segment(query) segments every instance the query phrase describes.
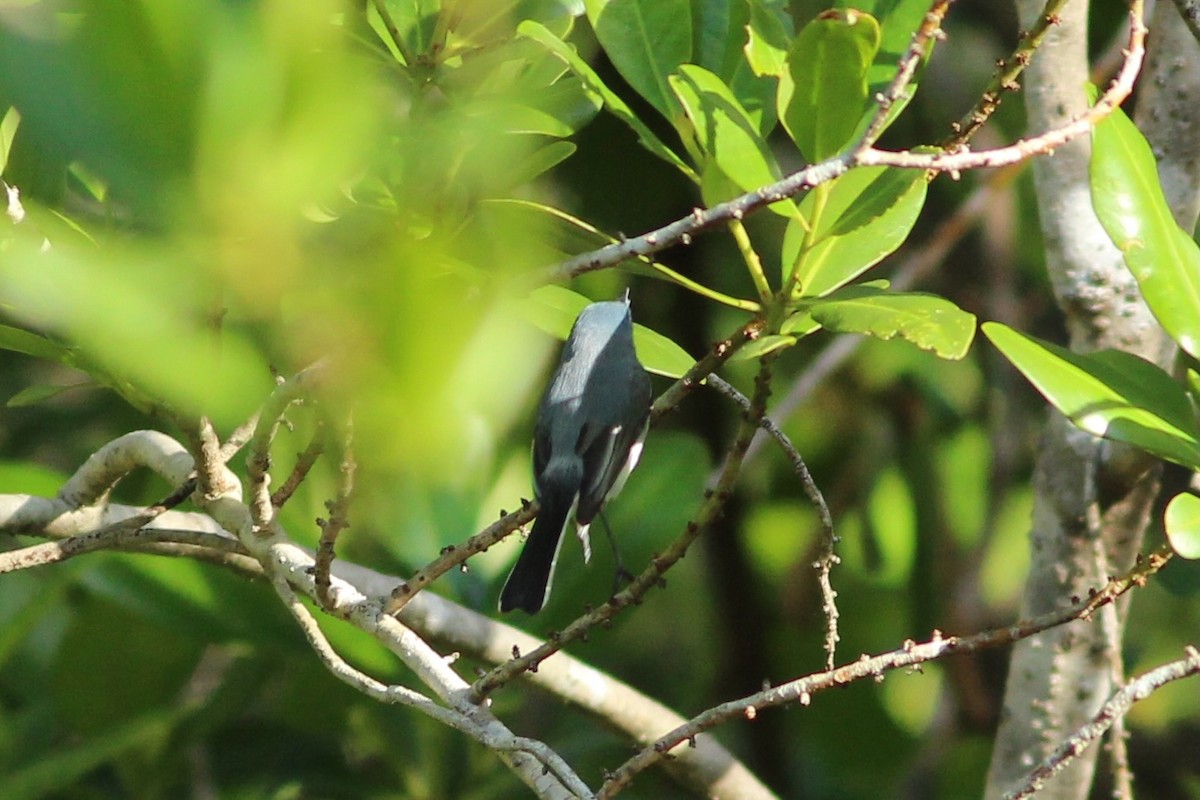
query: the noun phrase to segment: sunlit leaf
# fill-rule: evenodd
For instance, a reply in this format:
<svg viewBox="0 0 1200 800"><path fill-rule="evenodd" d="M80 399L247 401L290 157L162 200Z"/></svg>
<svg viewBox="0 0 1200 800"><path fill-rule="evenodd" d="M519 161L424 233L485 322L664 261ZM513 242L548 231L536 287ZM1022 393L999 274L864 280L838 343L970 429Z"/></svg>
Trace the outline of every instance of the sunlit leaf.
<svg viewBox="0 0 1200 800"><path fill-rule="evenodd" d="M778 108L785 127L804 157L812 164L834 155L849 143L867 108L868 87L866 76L879 45L880 27L872 16L855 10L830 11L821 14L803 29L788 51L788 70L783 74L778 91Z"/></svg>
<svg viewBox="0 0 1200 800"><path fill-rule="evenodd" d="M1092 434L1128 443L1167 460L1200 470L1200 431L1194 407L1184 389L1159 367L1132 354L1114 350L1104 350L1083 354L1027 336L1001 324L989 322L983 325L984 333L1047 399L1078 427Z"/></svg>
<svg viewBox="0 0 1200 800"><path fill-rule="evenodd" d="M854 169L832 182L819 205L817 192L810 192L799 204L801 215L815 225L815 231L810 237L799 222L790 223L786 232L782 256L783 278L787 282L795 266L796 294L807 297L821 296L849 282L891 253L905 241L923 206L927 187L924 175L919 171L874 167Z"/></svg>
<svg viewBox="0 0 1200 800"><path fill-rule="evenodd" d="M1200 496L1185 492L1177 495L1170 500L1165 510L1164 519L1164 528L1170 544L1176 553L1185 559L1200 559Z"/></svg>
<svg viewBox="0 0 1200 800"><path fill-rule="evenodd" d="M36 357L59 362L65 362L68 358L70 353L69 349L40 335L6 325L0 325L0 348Z"/></svg>
<svg viewBox="0 0 1200 800"><path fill-rule="evenodd" d="M882 339L901 338L942 358L956 360L966 355L974 338L976 323L975 316L959 308L952 302L936 295L920 293L893 293L871 287L848 287L810 304L809 309L814 320L830 332L861 333Z"/></svg>
<svg viewBox="0 0 1200 800"><path fill-rule="evenodd" d="M621 76L645 99L669 120L674 120L680 113L667 81L667 77L692 58L692 12L690 0L586 0L587 15L601 45Z"/></svg>
<svg viewBox="0 0 1200 800"><path fill-rule="evenodd" d="M57 385L50 384L35 384L24 388L6 401L6 406L11 408L33 406L71 390L87 384Z"/></svg>
<svg viewBox="0 0 1200 800"><path fill-rule="evenodd" d="M779 334L763 335L739 349L729 360L733 362L754 360L763 356L786 348L795 344L798 336Z"/></svg>
<svg viewBox="0 0 1200 800"><path fill-rule="evenodd" d="M685 113L688 123L681 132L693 139L703 156L711 161L733 186L728 190L717 189L707 169L705 173L706 202L718 202L773 183L782 175L764 139L759 135L755 126L730 90L716 75L698 66L682 65L678 74L670 77L669 82ZM795 205L790 199L771 205L772 210L790 217L796 215Z"/></svg>
<svg viewBox="0 0 1200 800"><path fill-rule="evenodd" d="M789 28L791 19L785 8L767 0L749 0L750 18L748 25L748 38L745 45L745 56L755 74L781 77L787 70L787 52L791 36Z"/></svg>
<svg viewBox="0 0 1200 800"><path fill-rule="evenodd" d="M1094 128L1091 167L1092 198L1098 217L1132 272L1150 309L1168 334L1190 355L1200 359L1200 247L1176 222L1163 194L1155 159L1146 140L1122 111L1117 109Z"/></svg>
<svg viewBox="0 0 1200 800"><path fill-rule="evenodd" d="M9 107L0 119L0 173L3 173L6 167L16 132L20 122L20 114L16 108Z"/></svg>
<svg viewBox="0 0 1200 800"><path fill-rule="evenodd" d="M610 112L634 130L640 143L653 154L673 165L694 180L698 180L696 173L649 129L621 98L607 87L593 69L581 58L573 47L564 42L545 27L534 21L524 21L518 28L519 33L540 43L571 68L574 73L582 80L585 87L599 97Z"/></svg>

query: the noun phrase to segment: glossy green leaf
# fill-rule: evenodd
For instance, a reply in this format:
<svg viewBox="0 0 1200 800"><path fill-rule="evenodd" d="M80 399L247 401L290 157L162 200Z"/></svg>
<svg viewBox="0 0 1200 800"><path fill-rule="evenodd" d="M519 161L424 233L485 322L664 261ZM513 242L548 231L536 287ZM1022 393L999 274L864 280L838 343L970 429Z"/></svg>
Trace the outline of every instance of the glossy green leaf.
<svg viewBox="0 0 1200 800"><path fill-rule="evenodd" d="M412 67L417 57L429 51L438 17L436 9L431 13L415 0L385 0L383 4L388 19L382 19L374 3L367 3L367 19L380 39L398 61ZM404 52L396 49L396 37L400 40Z"/></svg>
<svg viewBox="0 0 1200 800"><path fill-rule="evenodd" d="M6 402L6 406L12 408L33 406L71 390L90 384L57 385L53 384L35 384L24 388L14 395Z"/></svg>
<svg viewBox="0 0 1200 800"><path fill-rule="evenodd" d="M762 0L692 0L693 55L690 63L705 68L720 78L740 104L758 132L765 136L774 128L777 120L775 105L777 75L757 70L748 60L752 5L762 5ZM780 61L791 37L784 33L778 38L782 43ZM772 19L783 30L776 17Z"/></svg>
<svg viewBox="0 0 1200 800"><path fill-rule="evenodd" d="M802 338L821 329L821 325L814 319L810 311L806 308L789 316L780 327L780 333Z"/></svg>
<svg viewBox="0 0 1200 800"><path fill-rule="evenodd" d="M824 298L812 302L809 309L814 320L827 330L844 333L861 333L885 340L899 337L942 358L953 360L961 359L967 353L974 338L977 318L943 297L924 293L893 293L873 287L857 286L845 288Z"/></svg>
<svg viewBox="0 0 1200 800"><path fill-rule="evenodd" d="M831 157L850 142L863 117L868 97L867 71L872 63L880 41L880 27L872 16L853 10L830 10L820 15L806 26L792 44L787 55L788 69L781 78L778 93L778 107L785 127L804 157L812 164Z"/></svg>
<svg viewBox="0 0 1200 800"><path fill-rule="evenodd" d="M1130 444L1157 456L1193 469L1200 469L1200 430L1194 409L1185 390L1159 367L1132 354L1113 350L1104 350L1083 354L1027 336L998 323L984 323L983 332L1043 395L1078 427L1090 433Z"/></svg>
<svg viewBox="0 0 1200 800"><path fill-rule="evenodd" d="M759 337L741 348L730 358L730 362L747 361L757 359L765 355L794 345L798 340L796 336L775 334Z"/></svg>
<svg viewBox="0 0 1200 800"><path fill-rule="evenodd" d="M10 107L0 118L0 173L3 173L7 165L8 159L20 120L20 114L16 109Z"/></svg>
<svg viewBox="0 0 1200 800"><path fill-rule="evenodd" d="M674 121L680 114L666 79L681 65L692 60L692 12L690 0L586 0L585 7L596 36L614 66L629 85L669 120Z"/></svg>
<svg viewBox="0 0 1200 800"><path fill-rule="evenodd" d="M48 360L65 363L69 357L70 350L40 335L6 325L0 325L0 348Z"/></svg>
<svg viewBox="0 0 1200 800"><path fill-rule="evenodd" d="M812 312L813 303L805 301L799 304L798 309L787 318L780 327L780 333L794 335L799 339L818 330L823 326L814 319ZM885 291L889 288L890 282L885 279L861 282L851 287L836 290L825 297L832 299L838 298L842 292L857 292L863 289L870 289Z"/></svg>
<svg viewBox="0 0 1200 800"><path fill-rule="evenodd" d="M691 140L704 162L711 162L732 185L727 188L712 180L705 165L706 202L719 202L777 181L781 173L766 143L741 105L721 79L704 68L692 65L682 65L678 74L670 77L669 82L684 111L686 123L681 124L681 133L686 140ZM791 217L797 213L794 202L786 200L770 206L778 213Z"/></svg>
<svg viewBox="0 0 1200 800"><path fill-rule="evenodd" d="M1173 550L1182 557L1188 559L1200 559L1200 497L1186 492L1177 495L1170 500L1165 510L1164 519L1164 529Z"/></svg>
<svg viewBox="0 0 1200 800"><path fill-rule="evenodd" d="M698 181L699 177L690 166L656 136L638 117L620 97L609 89L591 67L579 55L575 49L539 23L525 20L517 29L520 34L538 42L566 64L580 79L586 88L599 98L612 114L629 126L637 135L640 144L653 154L673 165L694 180Z"/></svg>
<svg viewBox="0 0 1200 800"><path fill-rule="evenodd" d="M573 142L563 141L552 141L544 146L533 150L510 166L510 172L506 176L514 188L528 184L572 155L576 150L576 146Z"/></svg>
<svg viewBox="0 0 1200 800"><path fill-rule="evenodd" d="M808 297L821 296L849 282L891 253L905 241L923 206L927 186L924 175L919 171L872 167L854 169L832 182L821 200L818 192L810 192L799 205L801 214L816 230L810 237L798 220L790 223L785 234L782 259L783 279L786 283L795 267L796 295Z"/></svg>
<svg viewBox="0 0 1200 800"><path fill-rule="evenodd" d="M1092 196L1097 215L1136 279L1147 304L1167 333L1191 356L1200 359L1200 250L1191 236L1176 223L1162 191L1155 160L1146 140L1122 111L1118 108L1094 129L1091 168Z"/></svg>
<svg viewBox="0 0 1200 800"><path fill-rule="evenodd" d="M520 307L521 314L536 327L561 340L566 339L575 320L583 309L594 301L565 287L554 285L547 285L534 290ZM635 322L634 329L634 341L640 362L648 372L674 378L682 377L696 362L684 349L668 338Z"/></svg>
<svg viewBox="0 0 1200 800"><path fill-rule="evenodd" d="M750 19L750 7L746 0L691 0L693 42L690 63L707 69L729 82L743 61L742 49L747 39L746 28Z"/></svg>
<svg viewBox="0 0 1200 800"><path fill-rule="evenodd" d="M693 367L696 361L679 345L667 337L645 326L635 323L634 328L634 342L638 357L646 370L651 373L674 379L680 378Z"/></svg>
<svg viewBox="0 0 1200 800"><path fill-rule="evenodd" d="M747 28L748 37L744 49L746 60L755 74L781 77L787 72L787 52L792 36L790 30L791 19L785 7L767 0L748 0L750 16Z"/></svg>

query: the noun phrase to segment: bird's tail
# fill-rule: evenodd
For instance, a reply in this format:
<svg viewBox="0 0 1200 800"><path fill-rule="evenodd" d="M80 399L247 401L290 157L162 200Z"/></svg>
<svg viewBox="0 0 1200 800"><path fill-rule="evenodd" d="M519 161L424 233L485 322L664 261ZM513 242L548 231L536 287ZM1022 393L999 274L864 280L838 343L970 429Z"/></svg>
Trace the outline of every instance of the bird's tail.
<svg viewBox="0 0 1200 800"><path fill-rule="evenodd" d="M548 492L540 499L541 507L530 534L501 592L499 606L501 613L519 608L530 614L538 613L548 597L564 529L573 506L575 492Z"/></svg>

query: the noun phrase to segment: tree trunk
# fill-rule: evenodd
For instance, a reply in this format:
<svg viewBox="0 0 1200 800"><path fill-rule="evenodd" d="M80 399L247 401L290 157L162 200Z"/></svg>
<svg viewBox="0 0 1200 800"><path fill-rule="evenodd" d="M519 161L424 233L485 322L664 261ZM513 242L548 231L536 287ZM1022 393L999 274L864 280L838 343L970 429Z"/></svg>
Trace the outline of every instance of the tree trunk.
<svg viewBox="0 0 1200 800"><path fill-rule="evenodd" d="M1031 535L1032 562L1022 604L1022 618L1045 613L1130 568L1140 547L1158 485L1158 469L1140 454L1079 432L1055 412L1047 422L1035 476L1035 499ZM1107 346L1133 352L1166 366L1174 350L1140 298L1135 281L1094 216L1088 182L1089 139L1079 139L1033 164L1048 269L1073 349L1082 353ZM1121 678L1120 646L1126 605L1120 604L1088 620L1055 629L1017 644L1012 654L1001 725L997 734L985 797L1001 798L1058 744L1094 715ZM1155 148L1175 217L1190 230L1196 221L1198 153L1194 119L1200 72L1198 49L1170 3L1158 3L1147 70L1143 76L1138 118ZM1080 113L1086 107L1088 3L1068 3L1060 25L1053 29L1026 74L1025 98L1031 133L1050 128ZM1092 748L1046 785L1038 798L1082 800L1089 794L1099 748ZM1030 27L1044 8L1044 0L1017 0L1022 29Z"/></svg>

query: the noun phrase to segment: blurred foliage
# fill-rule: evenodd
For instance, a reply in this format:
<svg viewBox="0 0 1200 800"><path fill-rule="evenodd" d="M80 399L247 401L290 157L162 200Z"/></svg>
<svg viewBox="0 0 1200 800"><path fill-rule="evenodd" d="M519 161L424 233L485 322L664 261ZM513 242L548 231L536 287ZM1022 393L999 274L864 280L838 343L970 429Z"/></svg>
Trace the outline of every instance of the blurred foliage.
<svg viewBox="0 0 1200 800"><path fill-rule="evenodd" d="M328 356L320 403L294 409L273 453L281 477L323 426L354 408L359 484L340 556L402 574L528 497L531 420L554 342L527 322L529 276L599 241L544 209L558 209L612 236L649 231L754 176L787 172L801 161L775 116L775 81L791 73L786 45L825 4L802 2L580 2L557 0L168 2L164 0L36 0L0 4L0 159L5 183L18 188L25 219L0 227L0 397L14 398L0 426L0 492L51 495L94 448L127 431L152 426L179 436L178 420L204 411L225 435L263 401L273 381ZM0 598L0 797L509 798L525 791L489 752L416 714L367 701L327 675L267 588L206 565L143 556L100 554L5 577ZM950 362L903 343L865 339L851 360L818 383L784 424L832 506L845 562L833 573L841 611L841 661L927 637L934 628L964 634L1013 620L1027 562L1031 462L1044 404L985 344ZM769 447L748 464L728 513L642 606L571 650L686 714L822 667L822 620L813 569L820 527L785 458ZM983 653L813 698L813 704L727 725L716 734L785 798L973 797L982 785L1003 685L1003 653ZM921 288L972 314L1060 340L1042 270L1031 184L1022 176ZM649 438L643 463L606 516L635 570L682 529L738 415L716 394L698 393ZM711 291L704 297L632 268L635 318L697 356L746 317L712 298L755 296L732 239L712 234L657 257ZM960 2L910 104L884 140L905 147L938 139L970 103L1015 34L1006 4ZM1200 695L1183 683L1138 706L1132 717L1134 767L1156 765L1143 797L1194 797ZM628 744L547 698L512 687L496 696L497 712L519 732L550 741L590 782L628 754ZM1127 649L1131 671L1173 659L1198 620L1196 563L1176 563L1134 600ZM903 213L886 247L857 251L827 288L839 286L883 258L872 277L888 277L987 176L895 191ZM876 91L925 3L854 3L881 22L866 38L850 31L856 102ZM602 544L590 568L568 544L550 607L523 627L543 634L607 595L611 558ZM519 544L513 537L438 584L438 590L487 614ZM337 464L323 459L282 513L289 532L310 545L337 482ZM789 220L768 212L745 221L778 286L800 262ZM392 658L359 632L330 621L326 631L346 658L384 680L408 679ZM832 338L796 335L773 369L781 399ZM644 6L678 29L662 49L627 48L628 15ZM137 474L118 487L118 502L155 502L174 487ZM631 277L611 270L580 278L572 287L594 299L615 296ZM733 154L688 131L700 118L747 133ZM1007 102L985 135L1021 135L1020 102ZM683 796L655 773L638 779L628 797ZM750 59L724 45L748 24L754 33ZM743 362L726 373L746 389L754 366ZM1116 11L1098 15L1098 29L1116 30ZM812 123L793 99L790 126ZM841 116L830 124L845 135L858 121ZM833 145L804 128L820 154ZM674 84L657 80L691 60Z"/></svg>

